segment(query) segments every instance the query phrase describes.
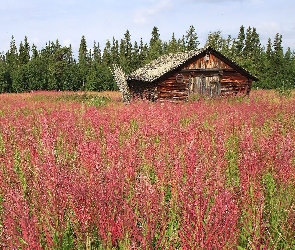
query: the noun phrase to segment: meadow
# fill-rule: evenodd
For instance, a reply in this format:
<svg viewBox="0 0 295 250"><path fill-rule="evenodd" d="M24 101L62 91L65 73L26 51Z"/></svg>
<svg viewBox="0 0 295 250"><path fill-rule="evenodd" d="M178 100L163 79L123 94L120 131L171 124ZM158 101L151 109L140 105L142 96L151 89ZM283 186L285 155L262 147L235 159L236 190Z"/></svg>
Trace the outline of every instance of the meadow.
<svg viewBox="0 0 295 250"><path fill-rule="evenodd" d="M109 93L97 94L65 92L40 92L20 94L0 94L0 249L7 249L239 249L295 249L295 95L287 97L276 92L256 90L251 92L249 98L199 99L181 103L152 103L140 101L124 105L117 94Z"/></svg>

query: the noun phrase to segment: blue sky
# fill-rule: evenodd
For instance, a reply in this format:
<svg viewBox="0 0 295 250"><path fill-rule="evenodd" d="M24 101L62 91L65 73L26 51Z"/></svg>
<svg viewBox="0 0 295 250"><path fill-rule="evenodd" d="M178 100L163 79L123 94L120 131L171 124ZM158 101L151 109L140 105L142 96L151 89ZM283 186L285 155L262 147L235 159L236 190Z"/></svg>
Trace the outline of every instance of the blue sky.
<svg viewBox="0 0 295 250"><path fill-rule="evenodd" d="M94 40L103 48L107 39L112 40L113 36L120 41L127 29L130 31L132 41L139 41L141 37L146 43L150 40L152 27L157 26L162 40L168 41L174 32L177 39L186 33L190 25L194 25L202 47L209 32L221 31L225 38L229 35L236 37L241 25L255 27L261 39L262 45L266 44L268 37L273 38L277 32L283 35L283 48L291 47L295 51L295 0L289 0L127 0L1 0L0 7L0 52L8 50L12 34L15 38L17 46L27 35L30 45L35 44L39 50L45 46L46 42L58 39L63 46L71 44L76 55L83 34L86 38L88 47L92 48Z"/></svg>

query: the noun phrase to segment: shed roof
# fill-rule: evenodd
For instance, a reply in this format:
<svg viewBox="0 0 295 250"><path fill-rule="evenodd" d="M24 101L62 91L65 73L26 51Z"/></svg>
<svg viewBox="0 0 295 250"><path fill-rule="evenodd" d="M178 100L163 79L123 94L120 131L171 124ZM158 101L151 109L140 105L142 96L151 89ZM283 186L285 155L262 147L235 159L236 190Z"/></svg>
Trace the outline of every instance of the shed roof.
<svg viewBox="0 0 295 250"><path fill-rule="evenodd" d="M241 73L243 75L253 80L259 80L255 76L251 75L247 70L243 68L233 61L223 55L219 52L210 47L201 49L189 51L190 52L184 52L172 53L163 55L131 73L127 78L127 80L134 80L148 82L152 82L156 80L165 74L172 71L177 68L184 64L191 59L198 56L201 56L202 54L211 53L218 57L234 69Z"/></svg>

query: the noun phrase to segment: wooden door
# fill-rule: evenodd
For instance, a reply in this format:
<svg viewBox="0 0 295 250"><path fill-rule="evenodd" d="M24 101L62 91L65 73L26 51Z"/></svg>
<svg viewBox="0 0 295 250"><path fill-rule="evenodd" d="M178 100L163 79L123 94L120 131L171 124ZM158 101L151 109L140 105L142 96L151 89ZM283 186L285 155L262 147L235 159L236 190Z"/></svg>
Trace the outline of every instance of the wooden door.
<svg viewBox="0 0 295 250"><path fill-rule="evenodd" d="M199 75L201 76L192 77L190 80L190 85L189 90L190 88L190 93L194 94L198 94L211 97L220 95L220 82L219 75L215 75L211 76Z"/></svg>

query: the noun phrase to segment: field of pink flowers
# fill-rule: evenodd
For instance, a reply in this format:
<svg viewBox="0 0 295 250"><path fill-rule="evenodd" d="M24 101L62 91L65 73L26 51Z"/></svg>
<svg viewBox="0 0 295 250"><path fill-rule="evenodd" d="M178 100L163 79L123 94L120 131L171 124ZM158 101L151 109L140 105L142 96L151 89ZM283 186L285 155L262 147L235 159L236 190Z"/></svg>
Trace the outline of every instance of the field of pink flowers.
<svg viewBox="0 0 295 250"><path fill-rule="evenodd" d="M186 103L159 103L137 102L126 105L111 99L80 98L79 94L46 92L22 94L0 94L0 249L240 249L295 249L295 98L278 96L274 91L255 91L247 98L190 101Z"/></svg>

